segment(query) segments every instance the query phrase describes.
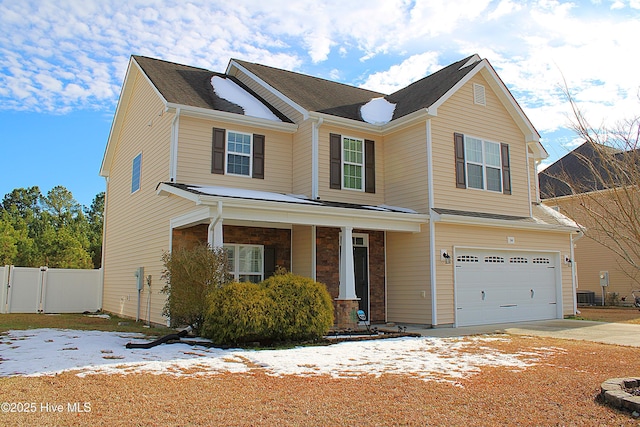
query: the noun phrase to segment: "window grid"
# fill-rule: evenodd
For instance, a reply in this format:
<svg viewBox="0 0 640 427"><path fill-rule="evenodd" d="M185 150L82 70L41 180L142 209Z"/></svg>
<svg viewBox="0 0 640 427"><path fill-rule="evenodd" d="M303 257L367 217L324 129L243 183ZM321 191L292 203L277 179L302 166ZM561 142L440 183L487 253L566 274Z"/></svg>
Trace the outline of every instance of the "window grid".
<svg viewBox="0 0 640 427"><path fill-rule="evenodd" d="M249 282L258 283L264 279L264 267L263 263L264 255L264 247L261 245L241 245L225 244L224 248L227 256L229 272L233 275L235 281L244 282Z"/></svg>
<svg viewBox="0 0 640 427"><path fill-rule="evenodd" d="M468 187L478 189L500 192L502 191L502 170L500 144L471 137L465 136L465 157Z"/></svg>
<svg viewBox="0 0 640 427"><path fill-rule="evenodd" d="M487 263L504 263L505 261L503 257L495 256L487 256L484 258L484 262Z"/></svg>
<svg viewBox="0 0 640 427"><path fill-rule="evenodd" d="M470 255L462 255L457 257L457 262L471 262L475 263L479 262L479 261L478 257Z"/></svg>
<svg viewBox="0 0 640 427"><path fill-rule="evenodd" d="M509 261L510 263L515 264L527 264L528 262L528 258L524 257L511 257Z"/></svg>
<svg viewBox="0 0 640 427"><path fill-rule="evenodd" d="M251 176L252 136L249 134L229 131L227 134L227 173L236 175Z"/></svg>
<svg viewBox="0 0 640 427"><path fill-rule="evenodd" d="M361 190L364 188L363 181L364 155L364 140L355 138L343 137L342 143L343 147L343 188Z"/></svg>

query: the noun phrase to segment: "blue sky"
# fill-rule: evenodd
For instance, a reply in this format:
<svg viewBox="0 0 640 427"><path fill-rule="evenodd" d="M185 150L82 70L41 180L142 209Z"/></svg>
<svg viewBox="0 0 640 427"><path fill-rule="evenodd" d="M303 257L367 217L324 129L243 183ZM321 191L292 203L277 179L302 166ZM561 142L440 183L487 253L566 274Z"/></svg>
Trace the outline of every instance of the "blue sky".
<svg viewBox="0 0 640 427"><path fill-rule="evenodd" d="M230 58L247 60L390 93L474 52L489 60L541 134L551 162L565 154L577 143L575 134L569 130L570 110L561 89L565 82L592 125L609 124L640 114L640 57L637 53L637 42L640 38L640 0L555 1L551 0L514 1L508 0L369 0L365 3L340 0L257 1L237 0L232 2L209 0L172 2L157 0L0 0L0 198L15 188L38 185L44 194L56 185L65 185L80 203L87 206L106 185L98 173L130 54L143 55L224 72Z"/></svg>

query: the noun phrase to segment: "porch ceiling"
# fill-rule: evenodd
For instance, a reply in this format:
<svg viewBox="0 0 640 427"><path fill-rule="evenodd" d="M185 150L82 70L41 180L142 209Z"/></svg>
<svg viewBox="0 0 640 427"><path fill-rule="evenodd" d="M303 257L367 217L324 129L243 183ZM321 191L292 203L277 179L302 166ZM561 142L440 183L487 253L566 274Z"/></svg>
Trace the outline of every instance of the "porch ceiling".
<svg viewBox="0 0 640 427"><path fill-rule="evenodd" d="M207 222L213 219L220 218L224 220L243 221L255 223L264 223L298 225L312 225L330 227L349 227L365 229L410 232L420 232L422 224L429 222L429 215L421 214L406 208L387 206L371 206L334 202L309 200L299 196L222 187L208 187L169 183L160 183L157 189L157 194L165 196L171 195L183 198L194 202L194 209L171 220L172 229Z"/></svg>

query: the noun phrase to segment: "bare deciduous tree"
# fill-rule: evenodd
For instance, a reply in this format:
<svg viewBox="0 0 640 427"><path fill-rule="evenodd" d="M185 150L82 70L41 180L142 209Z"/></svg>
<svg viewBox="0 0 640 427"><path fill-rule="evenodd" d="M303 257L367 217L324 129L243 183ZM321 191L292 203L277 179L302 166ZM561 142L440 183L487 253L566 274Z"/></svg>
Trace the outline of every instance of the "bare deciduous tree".
<svg viewBox="0 0 640 427"><path fill-rule="evenodd" d="M614 252L620 269L639 287L640 267L640 149L640 117L636 116L610 126L602 125L597 128L591 126L567 89L565 93L571 106L573 115L572 126L577 136L585 142L553 165L540 173L540 190L543 198L563 198L562 206L565 213L579 223L585 236Z"/></svg>

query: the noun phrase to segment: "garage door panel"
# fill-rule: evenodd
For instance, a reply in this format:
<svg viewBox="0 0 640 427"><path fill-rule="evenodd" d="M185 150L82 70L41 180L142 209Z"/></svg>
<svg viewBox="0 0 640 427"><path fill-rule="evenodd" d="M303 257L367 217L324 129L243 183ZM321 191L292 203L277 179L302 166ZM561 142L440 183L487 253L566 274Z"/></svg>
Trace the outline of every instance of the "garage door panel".
<svg viewBox="0 0 640 427"><path fill-rule="evenodd" d="M456 321L459 326L547 319L555 318L557 312L556 293L556 275L552 254L533 253L510 253L506 251L476 250L461 250L456 255L455 273L456 277Z"/></svg>

